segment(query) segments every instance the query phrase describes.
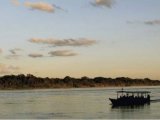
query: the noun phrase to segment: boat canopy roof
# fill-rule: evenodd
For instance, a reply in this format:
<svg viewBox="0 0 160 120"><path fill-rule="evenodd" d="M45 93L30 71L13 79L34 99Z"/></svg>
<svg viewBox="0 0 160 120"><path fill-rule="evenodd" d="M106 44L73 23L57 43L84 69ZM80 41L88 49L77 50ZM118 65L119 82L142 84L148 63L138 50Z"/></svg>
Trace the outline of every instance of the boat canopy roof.
<svg viewBox="0 0 160 120"><path fill-rule="evenodd" d="M128 93L128 94L130 93L135 94L133 93L137 94L136 93L144 94L148 94L152 92L148 91L126 91L120 90L122 91L117 91L117 93Z"/></svg>

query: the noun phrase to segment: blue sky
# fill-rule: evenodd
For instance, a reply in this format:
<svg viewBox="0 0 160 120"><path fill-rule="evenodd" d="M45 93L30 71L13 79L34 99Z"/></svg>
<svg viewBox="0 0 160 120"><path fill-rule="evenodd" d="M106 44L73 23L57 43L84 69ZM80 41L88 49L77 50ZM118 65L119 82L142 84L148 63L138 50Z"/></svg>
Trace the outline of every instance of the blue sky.
<svg viewBox="0 0 160 120"><path fill-rule="evenodd" d="M160 69L160 55L159 57L160 50L159 46L160 42L160 38L159 34L160 28L160 0L2 0L0 7L0 15L1 19L0 24L0 75L11 74L17 74L21 73L25 74L29 73L43 77L49 76L50 77L63 77L67 75L75 77L89 76L90 77L100 76L109 77L117 77L122 76L136 78L141 78L148 77L154 79L160 79L160 76L158 72Z"/></svg>

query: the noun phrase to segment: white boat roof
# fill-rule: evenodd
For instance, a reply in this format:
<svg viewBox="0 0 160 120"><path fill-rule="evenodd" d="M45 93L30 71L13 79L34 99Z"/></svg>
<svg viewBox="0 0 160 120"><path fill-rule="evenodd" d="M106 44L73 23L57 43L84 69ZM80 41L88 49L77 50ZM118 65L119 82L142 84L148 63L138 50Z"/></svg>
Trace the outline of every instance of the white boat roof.
<svg viewBox="0 0 160 120"><path fill-rule="evenodd" d="M132 94L136 93L140 93L143 94L148 93L152 93L149 91L128 91L120 90L122 91L117 91L117 93L134 93Z"/></svg>

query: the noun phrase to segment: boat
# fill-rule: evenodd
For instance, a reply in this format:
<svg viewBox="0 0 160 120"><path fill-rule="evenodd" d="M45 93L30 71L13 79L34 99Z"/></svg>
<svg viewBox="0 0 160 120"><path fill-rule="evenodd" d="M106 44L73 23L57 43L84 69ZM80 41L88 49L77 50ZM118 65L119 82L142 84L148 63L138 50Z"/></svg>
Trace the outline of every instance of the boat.
<svg viewBox="0 0 160 120"><path fill-rule="evenodd" d="M129 106L140 105L149 104L150 102L150 91L125 91L122 89L121 91L117 91L117 97L116 99L110 98L109 97L110 102L111 100L112 106Z"/></svg>

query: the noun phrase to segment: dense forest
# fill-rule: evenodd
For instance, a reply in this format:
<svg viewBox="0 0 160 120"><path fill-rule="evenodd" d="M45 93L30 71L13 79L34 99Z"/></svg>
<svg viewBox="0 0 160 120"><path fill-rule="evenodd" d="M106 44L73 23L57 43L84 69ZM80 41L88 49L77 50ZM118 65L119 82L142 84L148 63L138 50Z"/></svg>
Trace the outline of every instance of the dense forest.
<svg viewBox="0 0 160 120"><path fill-rule="evenodd" d="M19 75L7 75L0 77L0 89L25 89L44 88L72 88L91 87L99 87L118 86L151 86L160 85L160 81L158 80L151 80L147 78L143 79L133 79L125 77L119 77L114 79L112 78L97 77L93 78L84 77L80 78L74 78L67 76L66 77L62 79L58 78L50 78L46 77L46 78L35 77L35 76L30 74L26 75L21 74Z"/></svg>

